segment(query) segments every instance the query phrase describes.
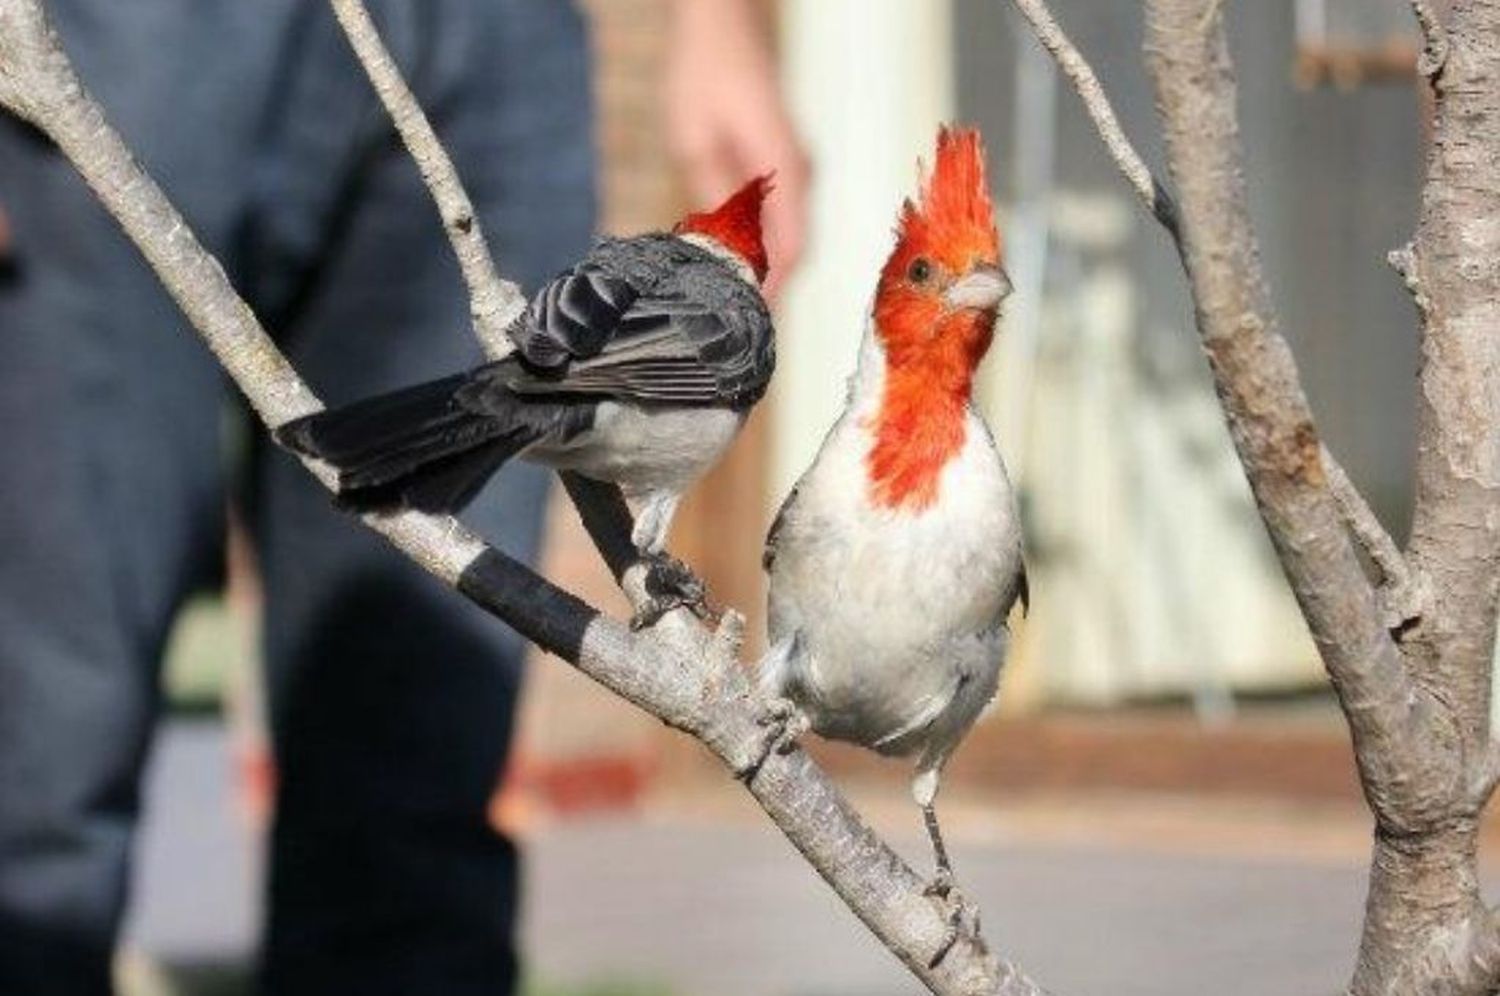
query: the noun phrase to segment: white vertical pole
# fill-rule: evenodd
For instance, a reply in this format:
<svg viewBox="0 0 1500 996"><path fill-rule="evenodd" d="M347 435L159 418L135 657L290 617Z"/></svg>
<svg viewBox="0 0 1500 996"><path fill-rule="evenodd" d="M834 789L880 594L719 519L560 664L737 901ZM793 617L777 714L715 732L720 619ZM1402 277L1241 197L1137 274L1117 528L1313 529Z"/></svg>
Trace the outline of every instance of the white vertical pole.
<svg viewBox="0 0 1500 996"><path fill-rule="evenodd" d="M902 198L915 192L917 157L930 158L937 127L951 118L954 105L952 10L948 0L785 0L782 6L782 46L786 93L813 159L812 239L803 270L789 289L778 317L778 369L775 381L771 503L777 503L809 461L843 403L843 379L852 371L878 271L892 244L892 230Z"/></svg>

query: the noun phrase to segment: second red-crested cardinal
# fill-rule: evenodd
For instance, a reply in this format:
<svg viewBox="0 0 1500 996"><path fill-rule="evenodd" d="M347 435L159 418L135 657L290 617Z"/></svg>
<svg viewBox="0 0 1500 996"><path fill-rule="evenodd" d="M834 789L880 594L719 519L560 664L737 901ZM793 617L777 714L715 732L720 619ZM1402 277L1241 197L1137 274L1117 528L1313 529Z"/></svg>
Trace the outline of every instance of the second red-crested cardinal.
<svg viewBox="0 0 1500 996"><path fill-rule="evenodd" d="M690 214L670 232L600 240L585 258L541 289L509 333L517 351L504 360L293 421L277 430L277 440L295 451L327 461L338 470L338 504L351 510L455 512L471 501L490 476L509 459L521 458L618 485L637 508L632 540L639 552L667 575L652 588L700 590L682 567L662 554L668 530L681 494L722 455L769 384L774 365L773 325L759 288L769 267L761 233L761 210L771 179L758 176L712 211ZM660 604L638 620L647 622L679 599Z"/></svg>
<svg viewBox="0 0 1500 996"><path fill-rule="evenodd" d="M944 129L938 136L935 163L916 203L907 200L899 217L896 246L883 267L844 411L781 509L766 543L770 650L761 665L761 686L778 704L783 747L803 729L917 761L913 793L924 814L938 869L933 891L944 896L951 890L951 870L933 808L941 770L951 753L995 695L1008 640L1007 616L1015 600L1026 597L1020 526L1014 496L992 436L971 402L975 371L990 345L999 307L1011 288L1003 270L979 138L974 131Z"/></svg>

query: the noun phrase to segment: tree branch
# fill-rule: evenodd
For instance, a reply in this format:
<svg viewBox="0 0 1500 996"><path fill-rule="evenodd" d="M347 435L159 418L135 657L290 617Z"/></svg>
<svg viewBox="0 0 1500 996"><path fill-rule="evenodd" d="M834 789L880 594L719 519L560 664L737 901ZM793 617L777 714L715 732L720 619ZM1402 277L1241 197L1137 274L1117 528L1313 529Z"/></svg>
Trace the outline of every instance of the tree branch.
<svg viewBox="0 0 1500 996"><path fill-rule="evenodd" d="M1182 195L1183 237L1180 243L1202 337L1232 437L1279 558L1348 716L1367 793L1379 819L1400 825L1428 818L1438 799L1450 800L1459 777L1448 742L1448 709L1412 680L1387 629L1331 496L1319 440L1289 346L1280 333L1269 298L1249 211L1238 125L1236 85L1222 19L1212 19L1206 38L1203 32L1203 0L1147 0L1147 59L1164 125L1169 162Z"/></svg>
<svg viewBox="0 0 1500 996"><path fill-rule="evenodd" d="M1276 327L1249 215L1236 108L1236 84L1222 17L1204 17L1206 0L1147 0L1147 57L1165 130L1169 163L1182 196L1183 237L1179 244L1192 288L1199 326L1237 450L1282 565L1324 660L1351 728L1363 788L1377 821L1369 894L1351 995L1491 992L1497 980L1497 946L1480 898L1475 857L1477 811L1470 798L1474 769L1488 735L1489 656L1493 648L1500 516L1483 491L1455 481L1454 470L1480 468L1500 487L1500 455L1494 450L1500 394L1475 376L1500 365L1493 337L1500 286L1484 287L1488 311L1470 339L1439 356L1437 384L1425 383L1420 409L1431 414L1434 401L1462 424L1458 441L1418 427L1419 501L1410 559L1417 579L1431 578L1435 597L1399 650L1384 627L1332 499L1328 472L1290 350ZM1500 205L1477 197L1438 237L1470 240L1449 245L1448 261L1482 262L1489 275L1500 243ZM1500 32L1500 11L1492 0L1466 0L1466 10L1486 9L1490 22L1472 40L1493 63L1475 77L1473 90L1491 105L1500 57L1492 41ZM1495 185L1496 143L1465 148L1454 165L1468 166L1462 184L1427 183L1427 200L1436 186L1451 194L1474 183ZM1422 468L1427 468L1433 508L1457 515L1430 531L1435 556L1423 557ZM1475 105L1459 127L1491 126L1489 139L1500 140L1500 120L1486 122ZM1417 282L1424 271L1421 234L1408 281ZM1468 592L1460 617L1451 610L1454 589ZM1459 58L1456 49L1443 72L1446 85ZM1480 410L1479 417L1460 413L1466 404ZM1430 349L1424 379L1434 366Z"/></svg>
<svg viewBox="0 0 1500 996"><path fill-rule="evenodd" d="M1052 56L1063 73L1071 82L1116 166L1145 206L1176 240L1180 237L1178 210L1175 202L1127 138L1094 70L1065 33L1044 0L1012 0L1016 9L1030 24L1038 41Z"/></svg>
<svg viewBox="0 0 1500 996"><path fill-rule="evenodd" d="M362 0L329 0L332 7L358 59L406 145L434 199L467 286L474 329L487 355L494 361L508 355L514 348L505 330L519 317L527 304L519 286L500 277L482 233L480 221L449 156L385 46Z"/></svg>
<svg viewBox="0 0 1500 996"><path fill-rule="evenodd" d="M1203 0L1149 0L1148 56L1166 129L1169 161L1184 197L1163 216L1163 184L1153 176L1124 133L1095 74L1042 0L1011 0L1079 92L1107 150L1141 202L1172 234L1189 278L1200 331L1229 428L1261 514L1350 723L1367 788L1381 805L1412 791L1415 760L1433 756L1415 747L1430 740L1435 704L1411 680L1344 529L1345 510L1335 503L1328 487L1331 474L1348 479L1325 459L1291 354L1272 313L1250 221L1242 173L1233 75L1217 6ZM1369 533L1368 524L1350 520L1349 528ZM1433 785L1432 772L1423 768L1424 784ZM1456 776L1450 772L1438 782L1450 786Z"/></svg>
<svg viewBox="0 0 1500 996"><path fill-rule="evenodd" d="M758 756L765 737L759 703L737 659L740 630L732 618L715 633L685 622L637 635L488 545L452 519L409 513L362 520L425 569L605 686L671 725L694 735L733 770L743 770ZM74 72L36 0L0 0L0 104L35 124L57 144L141 252L265 423L273 426L320 409L320 403L276 348L215 260L132 156ZM982 940L958 943L935 967L927 962L943 941L947 925L938 904L922 894L924 882L867 826L805 752L769 756L748 787L762 808L871 931L935 994L1040 996L1042 990L1011 966L992 957ZM334 482L329 467L308 465L326 486Z"/></svg>
<svg viewBox="0 0 1500 996"><path fill-rule="evenodd" d="M1353 483L1325 446L1322 455L1330 490L1344 520L1380 574L1382 582L1380 597L1385 614L1384 621L1387 629L1398 630L1421 617L1424 598L1418 581L1396 544L1380 523Z"/></svg>
<svg viewBox="0 0 1500 996"><path fill-rule="evenodd" d="M1108 98L1089 63L1067 36L1044 0L1011 0L1018 11L1031 24L1040 43L1052 55L1082 101L1107 152L1146 209L1162 224L1182 252L1179 210L1175 202L1125 134ZM1387 605L1387 624L1393 627L1414 618L1416 607L1404 559L1332 454L1324 447L1321 454L1335 498L1347 524L1380 569L1386 582L1400 597L1394 605ZM1198 25L1205 33L1221 13L1222 3L1215 2L1203 14ZM1393 613L1401 617L1390 621Z"/></svg>
<svg viewBox="0 0 1500 996"><path fill-rule="evenodd" d="M1441 75L1433 80L1433 127L1418 226L1410 251L1400 258L1420 312L1421 350L1417 415L1416 499L1409 555L1415 568L1430 579L1436 605L1415 633L1424 666L1461 712L1465 742L1475 756L1489 739L1490 667L1500 595L1500 364L1500 265L1500 168L1500 45L1500 6L1486 0L1453 3L1445 26L1422 4L1423 30L1449 50Z"/></svg>

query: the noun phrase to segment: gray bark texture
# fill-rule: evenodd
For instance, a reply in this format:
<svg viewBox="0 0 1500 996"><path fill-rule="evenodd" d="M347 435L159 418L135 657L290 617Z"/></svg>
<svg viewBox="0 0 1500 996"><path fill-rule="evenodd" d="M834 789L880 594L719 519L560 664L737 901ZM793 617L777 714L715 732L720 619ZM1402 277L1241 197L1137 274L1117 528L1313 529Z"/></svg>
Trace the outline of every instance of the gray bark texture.
<svg viewBox="0 0 1500 996"><path fill-rule="evenodd" d="M766 742L765 711L738 659L743 621L733 612L712 632L679 609L646 633L633 632L496 551L452 519L406 513L363 519L415 562L620 696L704 743L733 773L750 770ZM137 163L74 72L38 0L0 0L0 105L37 126L56 143L143 255L267 426L275 426L321 407L164 194ZM993 956L981 936L965 935L934 965L947 933L947 908L923 893L925 881L874 833L809 756L796 750L771 753L747 780L747 789L782 832L874 935L933 993L955 996L1039 996L1043 991L1011 965ZM484 328L519 306L519 292L498 276L451 164L391 62L360 3L331 0L361 61L421 165L463 266L479 337L493 353L505 347ZM634 600L641 598L641 570L622 554L619 538L630 522L617 494L574 478L566 481L595 540ZM309 471L331 486L331 469L310 462Z"/></svg>
<svg viewBox="0 0 1500 996"><path fill-rule="evenodd" d="M1476 826L1500 776L1500 751L1490 737L1490 680L1500 582L1500 225L1500 0L1451 0L1444 11L1417 0L1411 3L1425 42L1418 68L1432 90L1435 126L1416 239L1390 257L1413 295L1420 318L1423 356L1418 413L1417 501L1411 540L1404 554L1382 529L1353 485L1320 442L1289 346L1279 331L1250 219L1236 106L1236 80L1225 33L1222 0L1147 0L1145 59L1155 87L1170 173L1181 198L1176 211L1161 208L1172 203L1118 127L1103 90L1042 0L1012 0L1077 90L1112 157L1141 200L1175 238L1190 285L1197 325L1228 427L1260 512L1348 721L1362 785L1376 824L1365 918L1350 995L1489 994L1500 988L1500 918L1479 896ZM1378 574L1378 584L1366 577L1356 542Z"/></svg>

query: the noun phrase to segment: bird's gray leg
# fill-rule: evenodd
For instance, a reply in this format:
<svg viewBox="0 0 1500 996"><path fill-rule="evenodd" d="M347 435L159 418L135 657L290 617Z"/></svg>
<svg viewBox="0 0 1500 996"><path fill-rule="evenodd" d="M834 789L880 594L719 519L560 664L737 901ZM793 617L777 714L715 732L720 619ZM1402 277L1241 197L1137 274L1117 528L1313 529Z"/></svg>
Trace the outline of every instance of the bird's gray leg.
<svg viewBox="0 0 1500 996"><path fill-rule="evenodd" d="M685 564L664 552L667 535L681 495L673 492L653 492L642 501L632 531L632 541L647 566L645 585L648 598L632 617L631 627L638 630L654 625L667 612L680 607L687 607L701 618L709 618L706 586Z"/></svg>
<svg viewBox="0 0 1500 996"><path fill-rule="evenodd" d="M913 796L922 810L925 826L933 849L935 861L935 874L924 890L925 895L939 900L945 907L947 924L943 939L929 961L929 966L937 966L964 934L977 937L979 932L979 918L977 910L956 887L951 864L936 815L934 803L939 777L939 767L935 765L921 770L913 783Z"/></svg>
<svg viewBox="0 0 1500 996"><path fill-rule="evenodd" d="M799 652L800 640L796 634L774 644L756 667L757 683L762 693L768 697L766 708L756 720L766 733L747 762L736 767L736 777L748 784L772 754L788 754L796 745L798 740L811 726L810 719L786 693L794 656Z"/></svg>
<svg viewBox="0 0 1500 996"><path fill-rule="evenodd" d="M953 876L951 864L946 849L933 805L929 804L922 806L923 817L934 853L936 870L933 878L924 890L927 895L945 898L950 894L953 888Z"/></svg>

